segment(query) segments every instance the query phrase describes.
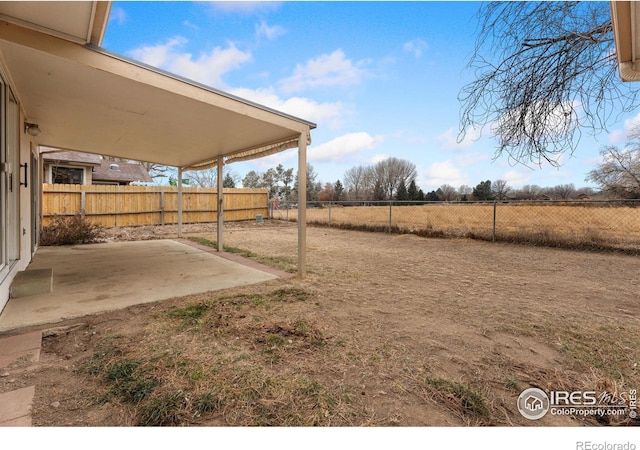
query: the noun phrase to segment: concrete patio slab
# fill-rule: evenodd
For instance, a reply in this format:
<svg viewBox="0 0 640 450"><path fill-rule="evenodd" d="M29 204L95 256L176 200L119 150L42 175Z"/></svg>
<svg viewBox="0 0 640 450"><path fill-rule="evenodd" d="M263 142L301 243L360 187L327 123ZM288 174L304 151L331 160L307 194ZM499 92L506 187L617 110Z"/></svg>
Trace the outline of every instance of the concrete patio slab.
<svg viewBox="0 0 640 450"><path fill-rule="evenodd" d="M29 333L5 337L0 338L0 370L6 369L20 359L28 360L31 362L38 362L41 347L42 335L41 330Z"/></svg>
<svg viewBox="0 0 640 450"><path fill-rule="evenodd" d="M38 250L28 270L53 269L53 292L11 299L0 315L0 332L28 326L53 323L66 319L123 308L131 305L153 302L170 298L254 284L277 278L276 274L250 267L218 256L202 249L173 240L155 240L151 241L120 242L60 247L44 247Z"/></svg>
<svg viewBox="0 0 640 450"><path fill-rule="evenodd" d="M32 425L31 412L35 390L34 386L27 387L0 394L0 427L8 427L25 426L29 427Z"/></svg>
<svg viewBox="0 0 640 450"><path fill-rule="evenodd" d="M10 298L17 298L40 294L51 293L53 281L53 272L52 268L45 268L43 269L31 269L18 273L12 282L10 290L11 293Z"/></svg>
<svg viewBox="0 0 640 450"><path fill-rule="evenodd" d="M39 360L43 332L38 331L0 338L0 376L15 376L34 367ZM27 387L0 393L0 427L28 427L32 426L31 410L36 386Z"/></svg>

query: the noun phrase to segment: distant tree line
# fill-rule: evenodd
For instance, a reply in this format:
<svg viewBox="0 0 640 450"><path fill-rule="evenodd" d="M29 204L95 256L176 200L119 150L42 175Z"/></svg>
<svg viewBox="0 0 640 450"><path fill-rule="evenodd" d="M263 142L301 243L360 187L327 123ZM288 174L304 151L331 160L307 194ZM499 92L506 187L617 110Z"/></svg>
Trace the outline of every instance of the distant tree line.
<svg viewBox="0 0 640 450"><path fill-rule="evenodd" d="M242 186L246 188L259 188L268 189L270 198L279 198L286 201L297 201L298 195L298 174L294 174L294 168L285 169L282 164L278 164L275 168L271 168L264 172L258 172L254 170L248 172L242 180ZM307 201L318 201L322 187L322 183L317 180L317 174L311 164L307 164L306 172L307 182Z"/></svg>
<svg viewBox="0 0 640 450"><path fill-rule="evenodd" d="M424 199L424 193L417 188L415 180L417 176L416 166L412 162L394 157L390 157L373 165L361 165L353 167L345 172L344 179L345 199L358 201L363 200L417 200Z"/></svg>
<svg viewBox="0 0 640 450"><path fill-rule="evenodd" d="M640 199L640 127L634 130L624 148L606 146L601 149L601 159L596 168L587 173L586 180L598 184L599 191L586 187L576 188L573 183L546 187L530 184L517 189L512 187L504 179L480 181L475 187L463 185L456 187L446 184L426 193L416 185L417 172L415 163L402 159L391 157L370 165L358 165L346 170L342 180L324 183L318 180L317 173L311 164L307 164L307 201L426 201L450 202L455 201L556 200L588 199L595 196L607 198ZM263 172L251 171L242 178L242 187L268 189L270 196L289 201L298 201L298 177L293 168L286 169L280 164ZM215 185L215 169L190 178L197 185ZM225 175L224 187L235 187L239 178L230 172Z"/></svg>

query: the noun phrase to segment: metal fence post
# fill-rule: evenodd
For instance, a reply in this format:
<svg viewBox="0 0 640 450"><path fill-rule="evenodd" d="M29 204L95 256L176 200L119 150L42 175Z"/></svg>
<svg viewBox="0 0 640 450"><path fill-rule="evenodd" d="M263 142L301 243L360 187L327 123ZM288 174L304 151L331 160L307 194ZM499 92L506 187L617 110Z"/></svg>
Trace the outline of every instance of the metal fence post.
<svg viewBox="0 0 640 450"><path fill-rule="evenodd" d="M392 226L392 203L393 202L389 201L389 227L388 231L390 235L391 234Z"/></svg>
<svg viewBox="0 0 640 450"><path fill-rule="evenodd" d="M331 225L331 213L332 211L331 206L331 202L329 202L328 219L328 226L330 229Z"/></svg>
<svg viewBox="0 0 640 450"><path fill-rule="evenodd" d="M496 216L497 204L497 200L494 200L493 209L493 225L492 238L492 242L495 242L496 236Z"/></svg>

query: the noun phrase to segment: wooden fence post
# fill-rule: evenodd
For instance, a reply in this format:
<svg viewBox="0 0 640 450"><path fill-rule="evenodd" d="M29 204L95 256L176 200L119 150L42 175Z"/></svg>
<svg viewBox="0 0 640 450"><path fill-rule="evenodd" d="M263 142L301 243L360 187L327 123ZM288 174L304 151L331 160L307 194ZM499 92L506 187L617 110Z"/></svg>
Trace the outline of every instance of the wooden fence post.
<svg viewBox="0 0 640 450"><path fill-rule="evenodd" d="M165 224L165 191L161 189L160 196L160 206L161 212L160 210L161 216L161 225L164 226Z"/></svg>
<svg viewBox="0 0 640 450"><path fill-rule="evenodd" d="M83 189L80 194L81 194L81 203L80 214L82 219L86 218L85 217L86 211L86 193Z"/></svg>

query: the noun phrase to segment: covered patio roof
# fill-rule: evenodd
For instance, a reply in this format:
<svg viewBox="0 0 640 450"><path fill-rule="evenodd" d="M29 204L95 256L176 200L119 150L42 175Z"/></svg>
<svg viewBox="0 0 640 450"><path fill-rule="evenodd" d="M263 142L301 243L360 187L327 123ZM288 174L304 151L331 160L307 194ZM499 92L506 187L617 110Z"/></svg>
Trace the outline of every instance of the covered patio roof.
<svg viewBox="0 0 640 450"><path fill-rule="evenodd" d="M6 69L3 74L14 88L25 117L25 123L37 124L40 131L37 144L64 150L79 151L177 167L179 180L183 171L218 166L218 244L222 247L222 166L226 163L257 158L292 148L298 147L298 173L306 173L306 153L314 123L271 109L143 64L100 48L112 2L88 1L68 2L32 2L27 6L19 2L0 2L0 56ZM299 254L298 273L305 274L306 219L305 214L306 178L302 176L298 191ZM181 227L181 183L178 187L179 231Z"/></svg>
<svg viewBox="0 0 640 450"><path fill-rule="evenodd" d="M37 123L40 129L39 144L69 150L75 150L162 164L186 169L213 166L221 156L228 162L259 157L298 146L298 139L302 133L309 139L309 130L315 128L315 124L253 103L122 57L90 44L82 45L45 33L0 20L0 50L10 71L8 75L16 88L28 122Z"/></svg>

